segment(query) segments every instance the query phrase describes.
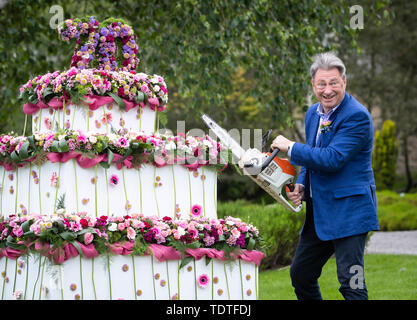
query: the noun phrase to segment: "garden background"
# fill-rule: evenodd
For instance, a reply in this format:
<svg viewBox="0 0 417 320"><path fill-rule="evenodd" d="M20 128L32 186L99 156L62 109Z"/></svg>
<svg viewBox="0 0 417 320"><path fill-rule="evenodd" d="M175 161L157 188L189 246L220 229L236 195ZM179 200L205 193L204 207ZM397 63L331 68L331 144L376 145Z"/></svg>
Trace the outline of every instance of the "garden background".
<svg viewBox="0 0 417 320"><path fill-rule="evenodd" d="M122 18L132 26L138 37L140 63L137 70L150 74L157 73L163 75L168 86L169 98L166 116L161 119L162 124L176 133L177 121L185 121L186 129L205 128L200 115L205 112L228 130L238 128L273 130L271 137L281 134L293 140L304 142L304 112L315 100L311 87L308 71L314 54L333 49L344 61L347 68L347 91L355 96L369 111L374 119L375 135L373 163L377 187L378 213L381 231L417 230L417 71L417 22L414 15L417 10L417 2L402 0L329 1L261 0L200 1L196 0L172 1L47 1L1 0L0 5L0 132L23 132L24 115L19 97L19 87L35 76L69 67L73 46L61 41L50 23L57 17L51 6L62 6L64 19L92 15L101 20L111 17ZM230 166L219 176L218 193L218 215L240 217L258 227L267 244L267 255L262 265L260 292L265 291L264 299L295 298L277 293L291 291L287 267L291 262L304 218L304 211L297 214L287 212L247 177L238 175ZM367 258L370 264L385 265L378 277L390 279L398 285L398 274L387 275L388 270L402 270L395 261L408 265L406 283L417 283L415 257L376 256ZM416 290L400 284L400 289L394 294L388 290L386 294L381 296L370 291L370 297L386 299L417 299ZM335 271L323 274L325 288L338 287ZM360 12L352 9L357 4L363 11L363 28L356 28ZM266 283L284 283L286 286L268 291ZM376 286L375 291L386 292ZM331 294L329 298L340 299Z"/></svg>

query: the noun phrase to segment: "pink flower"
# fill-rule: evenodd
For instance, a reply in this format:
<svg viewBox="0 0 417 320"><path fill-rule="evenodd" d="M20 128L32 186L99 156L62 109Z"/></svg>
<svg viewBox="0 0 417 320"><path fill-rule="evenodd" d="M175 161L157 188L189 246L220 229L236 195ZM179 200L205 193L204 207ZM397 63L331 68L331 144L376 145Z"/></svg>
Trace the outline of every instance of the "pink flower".
<svg viewBox="0 0 417 320"><path fill-rule="evenodd" d="M196 204L194 206L193 204L191 211L192 215L196 217L200 216L202 208L200 205Z"/></svg>
<svg viewBox="0 0 417 320"><path fill-rule="evenodd" d="M198 286L201 288L206 288L209 284L209 279L208 275L204 274L203 274L199 276L198 281Z"/></svg>
<svg viewBox="0 0 417 320"><path fill-rule="evenodd" d="M102 116L101 121L104 125L105 124L111 123L112 119L112 114L110 113L106 113Z"/></svg>
<svg viewBox="0 0 417 320"><path fill-rule="evenodd" d="M145 84L141 86L141 91L145 93L147 93L149 90L147 85Z"/></svg>
<svg viewBox="0 0 417 320"><path fill-rule="evenodd" d="M110 184L114 185L115 186L118 184L119 180L117 175L112 175L110 178Z"/></svg>
<svg viewBox="0 0 417 320"><path fill-rule="evenodd" d="M118 230L121 231L122 231L126 228L124 223L119 223L118 226Z"/></svg>
<svg viewBox="0 0 417 320"><path fill-rule="evenodd" d="M49 130L51 129L51 122L49 118L47 116L44 120L45 127Z"/></svg>
<svg viewBox="0 0 417 320"><path fill-rule="evenodd" d="M237 238L241 237L240 236L240 233L238 229L234 228L231 230L232 235Z"/></svg>
<svg viewBox="0 0 417 320"><path fill-rule="evenodd" d="M77 139L79 141L77 142L87 143L87 137L85 135L81 134L80 134Z"/></svg>
<svg viewBox="0 0 417 320"><path fill-rule="evenodd" d="M51 186L53 187L57 187L58 183L58 180L57 173L55 172L52 173L51 182Z"/></svg>
<svg viewBox="0 0 417 320"><path fill-rule="evenodd" d="M134 240L136 236L136 232L135 231L132 227L128 227L127 230L127 235L128 239L133 240Z"/></svg>
<svg viewBox="0 0 417 320"><path fill-rule="evenodd" d="M94 235L91 233L88 232L84 234L84 243L87 245L91 244L94 238Z"/></svg>
<svg viewBox="0 0 417 320"><path fill-rule="evenodd" d="M129 142L123 137L121 137L118 141L118 146L119 146L123 148L128 148L129 146Z"/></svg>

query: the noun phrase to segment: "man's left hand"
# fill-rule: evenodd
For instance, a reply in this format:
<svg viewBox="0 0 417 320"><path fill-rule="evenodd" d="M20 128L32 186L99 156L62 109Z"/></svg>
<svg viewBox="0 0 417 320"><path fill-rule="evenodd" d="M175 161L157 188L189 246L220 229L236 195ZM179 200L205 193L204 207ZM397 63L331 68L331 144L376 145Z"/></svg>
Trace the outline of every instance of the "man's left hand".
<svg viewBox="0 0 417 320"><path fill-rule="evenodd" d="M290 145L293 141L290 140L281 135L278 135L273 141L271 145L272 150L273 149L277 148L284 152L288 152L288 149Z"/></svg>

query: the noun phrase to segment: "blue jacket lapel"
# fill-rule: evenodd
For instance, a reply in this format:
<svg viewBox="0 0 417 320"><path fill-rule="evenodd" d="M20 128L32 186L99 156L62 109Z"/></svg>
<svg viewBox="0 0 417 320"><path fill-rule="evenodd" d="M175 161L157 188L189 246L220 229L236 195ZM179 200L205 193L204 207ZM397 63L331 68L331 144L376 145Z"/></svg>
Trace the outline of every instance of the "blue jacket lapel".
<svg viewBox="0 0 417 320"><path fill-rule="evenodd" d="M314 147L316 143L316 137L320 118L317 112L313 112L311 118L309 130L309 135L307 143L312 146Z"/></svg>

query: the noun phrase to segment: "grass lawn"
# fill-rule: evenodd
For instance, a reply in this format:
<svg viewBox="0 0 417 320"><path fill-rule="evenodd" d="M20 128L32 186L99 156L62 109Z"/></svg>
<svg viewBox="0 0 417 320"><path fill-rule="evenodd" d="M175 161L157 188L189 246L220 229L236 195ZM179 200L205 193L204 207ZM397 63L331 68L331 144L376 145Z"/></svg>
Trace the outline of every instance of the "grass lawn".
<svg viewBox="0 0 417 320"><path fill-rule="evenodd" d="M365 257L365 280L367 287L370 300L417 300L417 256L409 255L375 254L367 254ZM270 270L261 272L259 276L259 300L294 300L296 299L289 275L289 267L278 270ZM324 267L319 283L323 299L328 300L343 300L343 297L338 290L339 286L336 273L336 265L335 258L331 258Z"/></svg>

